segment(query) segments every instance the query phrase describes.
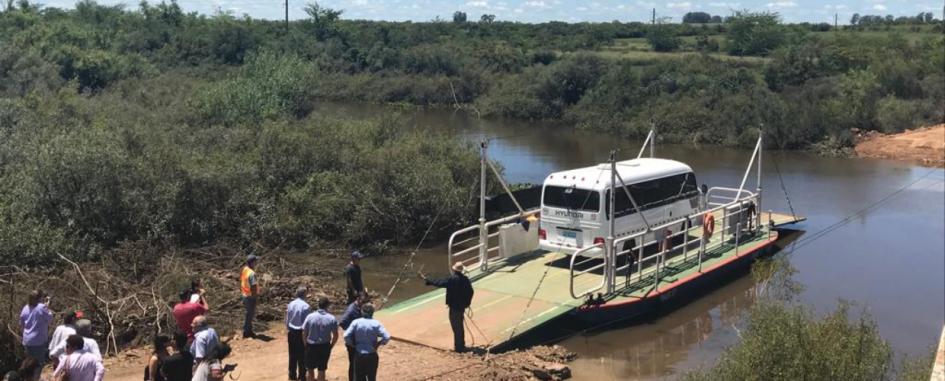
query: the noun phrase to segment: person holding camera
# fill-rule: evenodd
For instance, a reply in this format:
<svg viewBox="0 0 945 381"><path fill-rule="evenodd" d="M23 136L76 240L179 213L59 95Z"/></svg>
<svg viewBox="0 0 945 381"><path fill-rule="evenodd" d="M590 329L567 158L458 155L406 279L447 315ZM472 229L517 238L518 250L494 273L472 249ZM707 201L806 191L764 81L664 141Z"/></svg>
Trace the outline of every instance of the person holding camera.
<svg viewBox="0 0 945 381"><path fill-rule="evenodd" d="M33 290L29 293L28 302L23 308L19 317L19 321L22 332L22 344L24 345L27 356L36 360L39 365L37 372L32 375L22 375L30 379L35 379L40 373L48 358L47 345L49 327L53 320L53 316L48 307L50 299L42 290Z"/></svg>

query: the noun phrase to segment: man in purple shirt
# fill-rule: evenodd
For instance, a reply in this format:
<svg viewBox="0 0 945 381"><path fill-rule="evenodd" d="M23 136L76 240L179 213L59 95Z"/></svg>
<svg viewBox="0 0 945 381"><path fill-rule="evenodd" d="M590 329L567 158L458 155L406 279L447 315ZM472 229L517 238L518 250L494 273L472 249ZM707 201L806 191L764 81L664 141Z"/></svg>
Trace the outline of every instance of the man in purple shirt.
<svg viewBox="0 0 945 381"><path fill-rule="evenodd" d="M47 359L47 348L48 330L53 318L52 314L49 310L47 306L49 299L41 290L32 290L29 295L28 304L23 307L19 319L20 325L23 331L22 342L29 357L34 358L40 365L40 372Z"/></svg>
<svg viewBox="0 0 945 381"><path fill-rule="evenodd" d="M56 375L64 373L69 381L103 381L105 370L101 357L95 355L82 349L85 343L82 337L78 335L70 335L66 341L66 351L67 355L55 372Z"/></svg>

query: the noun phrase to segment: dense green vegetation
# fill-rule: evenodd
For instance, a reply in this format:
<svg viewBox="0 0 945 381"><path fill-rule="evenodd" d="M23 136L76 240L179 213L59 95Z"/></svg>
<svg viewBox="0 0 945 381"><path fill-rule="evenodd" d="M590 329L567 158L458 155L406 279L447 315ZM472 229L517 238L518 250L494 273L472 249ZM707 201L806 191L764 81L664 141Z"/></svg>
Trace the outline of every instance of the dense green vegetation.
<svg viewBox="0 0 945 381"><path fill-rule="evenodd" d="M785 256L777 254L773 257L761 259L752 266L752 275L756 282L757 300L745 317L742 330L737 331L740 340L723 352L718 362L709 368L688 372L682 379L690 381L753 380L898 380L902 381L927 380L931 372L934 349L927 355L902 358L897 365L893 361L893 352L888 342L881 337L876 323L866 309L853 310L853 303L841 301L835 310L819 317L810 308L797 304L797 298L803 287L794 280L795 270Z"/></svg>
<svg viewBox="0 0 945 381"><path fill-rule="evenodd" d="M748 314L746 326L739 343L725 351L718 363L713 368L687 375L688 381L731 380L798 380L802 379L819 380L886 380L890 369L892 352L888 345L880 336L874 321L864 312L851 322L848 305L842 305L835 311L822 318L818 318L805 308L770 302L760 302Z"/></svg>
<svg viewBox="0 0 945 381"><path fill-rule="evenodd" d="M290 24L223 14L208 16L185 12L175 3L141 4L134 10L82 1L72 10L39 7L23 0L0 11L0 219L0 255L19 263L38 263L56 251L91 255L125 241L145 240L184 245L236 242L307 247L329 241L364 245L413 242L440 211L444 221L465 222L471 174L476 170L475 153L454 143L426 138L388 116L371 123L326 119L313 107L317 99L461 106L487 116L566 120L581 128L640 138L654 125L667 140L734 145L749 144L760 126L778 147L840 149L850 144L850 128L894 131L943 120L945 96L945 52L940 24L932 20L885 32L858 25L847 30L823 32L823 25L782 25L775 14L740 13L713 24L569 23L520 24L484 17L472 23L459 11L450 22L380 22L343 20L343 12L310 4L307 18Z"/></svg>

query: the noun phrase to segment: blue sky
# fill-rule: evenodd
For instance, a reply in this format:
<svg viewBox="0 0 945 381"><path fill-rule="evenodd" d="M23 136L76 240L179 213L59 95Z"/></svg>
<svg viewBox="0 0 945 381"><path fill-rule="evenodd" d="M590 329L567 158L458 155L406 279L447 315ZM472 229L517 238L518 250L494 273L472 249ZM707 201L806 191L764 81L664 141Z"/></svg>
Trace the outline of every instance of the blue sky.
<svg viewBox="0 0 945 381"><path fill-rule="evenodd" d="M939 0L830 0L822 1L800 0L712 0L708 1L674 0L668 1L646 0L408 0L321 0L320 5L344 10L343 18L353 19L429 21L437 17L451 19L453 11L460 10L466 12L470 20L477 20L481 14L494 14L498 20L529 22L558 21L576 22L581 21L650 21L651 9L656 8L657 17L669 17L671 22L679 22L683 14L690 11L702 11L725 16L735 10L745 9L778 12L786 22L833 22L833 14L839 13L840 23L847 23L853 13L868 14L916 15L920 12L933 12L936 18L941 18L943 3ZM256 18L276 19L284 17L283 0L177 0L184 10L210 14L220 10L240 15L244 13ZM306 17L302 9L309 0L290 0L290 19ZM74 0L33 0L48 6L70 8L74 6ZM136 8L139 0L97 0L102 5L124 4Z"/></svg>

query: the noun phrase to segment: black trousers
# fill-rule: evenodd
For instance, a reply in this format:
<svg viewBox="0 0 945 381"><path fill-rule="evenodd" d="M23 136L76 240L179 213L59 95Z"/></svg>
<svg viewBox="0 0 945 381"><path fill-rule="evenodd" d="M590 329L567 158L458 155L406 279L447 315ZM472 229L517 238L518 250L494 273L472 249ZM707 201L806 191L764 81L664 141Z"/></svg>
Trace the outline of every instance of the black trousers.
<svg viewBox="0 0 945 381"><path fill-rule="evenodd" d="M288 371L290 379L300 379L304 380L306 369L304 365L305 347L302 330L296 330L290 329L287 334L289 354L289 366Z"/></svg>
<svg viewBox="0 0 945 381"><path fill-rule="evenodd" d="M356 363L358 356L357 352L354 347L346 345L347 354L348 358L348 381L355 381L355 369Z"/></svg>
<svg viewBox="0 0 945 381"><path fill-rule="evenodd" d="M465 352L464 329L464 314L463 316L464 309L456 308L449 308L449 315L450 325L453 333L454 341L454 348L456 352Z"/></svg>
<svg viewBox="0 0 945 381"><path fill-rule="evenodd" d="M377 369L378 371L379 358L376 352L375 353L365 354L359 354L356 359L355 380L360 381L376 381Z"/></svg>

